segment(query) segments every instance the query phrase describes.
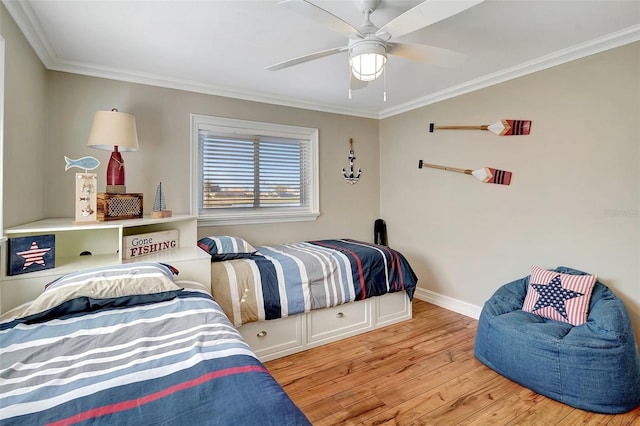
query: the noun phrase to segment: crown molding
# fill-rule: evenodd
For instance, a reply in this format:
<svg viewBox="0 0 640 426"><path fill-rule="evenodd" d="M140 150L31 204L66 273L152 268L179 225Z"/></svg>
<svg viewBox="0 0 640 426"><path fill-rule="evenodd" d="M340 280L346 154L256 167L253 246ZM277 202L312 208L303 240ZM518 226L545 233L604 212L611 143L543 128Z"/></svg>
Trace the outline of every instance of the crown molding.
<svg viewBox="0 0 640 426"><path fill-rule="evenodd" d="M395 107L381 111L378 118L382 119L442 101L504 82L546 69L634 42L640 41L640 24L627 28L584 43L579 44L491 74L466 82Z"/></svg>
<svg viewBox="0 0 640 426"><path fill-rule="evenodd" d="M367 111L344 108L333 105L328 105L275 96L268 94L256 92L237 90L204 84L199 82L172 78L163 75L133 71L118 68L100 67L90 64L60 60L46 67L51 70L133 83L142 84L197 93L250 101L288 107L331 113L377 119L380 115L375 111Z"/></svg>
<svg viewBox="0 0 640 426"><path fill-rule="evenodd" d="M100 66L65 60L59 57L43 33L40 23L30 4L23 1L1 0L45 67L50 70L141 84L243 100L331 113L377 119L379 115L377 111L345 108L334 105L302 101L298 99L286 98L259 92L237 90L209 85L194 81L177 79L162 75Z"/></svg>
<svg viewBox="0 0 640 426"><path fill-rule="evenodd" d="M104 67L63 60L56 53L42 32L40 23L28 2L1 0L22 31L43 64L47 69L102 78L161 87L256 102L366 118L383 119L478 90L578 59L634 42L640 41L640 24L555 52L527 62L456 85L446 89L379 112L370 110L359 110L332 105L307 102L296 99L279 97L265 93L237 90L209 85L198 82L171 78L166 76L114 68Z"/></svg>
<svg viewBox="0 0 640 426"><path fill-rule="evenodd" d="M48 68L54 64L57 57L54 50L41 30L42 27L30 4L26 2L6 0L2 0L2 2L30 44L45 67Z"/></svg>

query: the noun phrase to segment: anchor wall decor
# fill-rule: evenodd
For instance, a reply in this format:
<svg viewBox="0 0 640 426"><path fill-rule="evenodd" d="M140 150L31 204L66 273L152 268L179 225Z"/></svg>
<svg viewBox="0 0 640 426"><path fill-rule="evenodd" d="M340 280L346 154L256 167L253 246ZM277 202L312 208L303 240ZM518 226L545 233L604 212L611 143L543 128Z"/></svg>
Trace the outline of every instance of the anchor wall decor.
<svg viewBox="0 0 640 426"><path fill-rule="evenodd" d="M350 149L348 157L349 161L349 173L342 167L342 174L346 182L353 184L357 183L360 177L361 173L361 169L359 167L357 173L354 174L354 161L356 158L354 154L353 147L353 138L349 138Z"/></svg>

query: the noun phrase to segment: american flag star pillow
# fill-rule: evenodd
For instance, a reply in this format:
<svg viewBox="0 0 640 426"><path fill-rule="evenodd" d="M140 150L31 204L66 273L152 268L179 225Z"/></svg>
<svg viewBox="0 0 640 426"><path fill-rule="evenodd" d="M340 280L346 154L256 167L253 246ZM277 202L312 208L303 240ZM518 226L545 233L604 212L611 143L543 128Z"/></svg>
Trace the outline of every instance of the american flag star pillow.
<svg viewBox="0 0 640 426"><path fill-rule="evenodd" d="M546 270L533 265L531 275L522 310L546 318L577 325L587 322L588 308L593 288L597 279L597 275L572 275Z"/></svg>

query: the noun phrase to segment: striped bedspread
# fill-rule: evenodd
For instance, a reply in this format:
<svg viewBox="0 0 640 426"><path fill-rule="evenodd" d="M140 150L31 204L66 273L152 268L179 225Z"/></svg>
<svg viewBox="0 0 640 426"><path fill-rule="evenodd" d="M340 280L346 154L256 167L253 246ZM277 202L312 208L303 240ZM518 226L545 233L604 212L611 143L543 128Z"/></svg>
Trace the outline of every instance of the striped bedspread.
<svg viewBox="0 0 640 426"><path fill-rule="evenodd" d="M101 424L156 425L160 424L281 425L310 424L244 342L219 307L208 294L192 291L182 291L173 300L72 314L38 323L13 322L0 324L0 425L38 425Z"/></svg>
<svg viewBox="0 0 640 426"><path fill-rule="evenodd" d="M274 319L334 306L392 292L405 291L410 299L413 295L417 281L415 274L402 254L388 247L346 239L302 242L273 246L259 246L255 254L245 259L212 262L212 294L236 327L254 321Z"/></svg>

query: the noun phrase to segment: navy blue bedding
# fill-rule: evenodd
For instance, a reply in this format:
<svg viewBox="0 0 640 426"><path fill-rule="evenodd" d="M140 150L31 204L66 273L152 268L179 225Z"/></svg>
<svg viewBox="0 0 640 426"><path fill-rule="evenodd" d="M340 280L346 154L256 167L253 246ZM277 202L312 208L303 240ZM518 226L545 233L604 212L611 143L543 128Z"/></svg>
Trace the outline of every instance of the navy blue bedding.
<svg viewBox="0 0 640 426"><path fill-rule="evenodd" d="M211 260L212 294L236 327L254 321L269 320L339 305L389 293L404 291L411 300L416 287L417 278L410 265L401 253L389 247L348 239L310 241L272 246L260 246L246 258L224 261Z"/></svg>
<svg viewBox="0 0 640 426"><path fill-rule="evenodd" d="M131 425L188 424L228 425L309 425L308 421L258 359L226 317L217 303L207 294L195 291L181 291L168 300L129 303L125 302L96 310L69 312L59 318L45 318L39 321L10 319L3 322L4 327L0 332L0 425L14 425L126 424Z"/></svg>

